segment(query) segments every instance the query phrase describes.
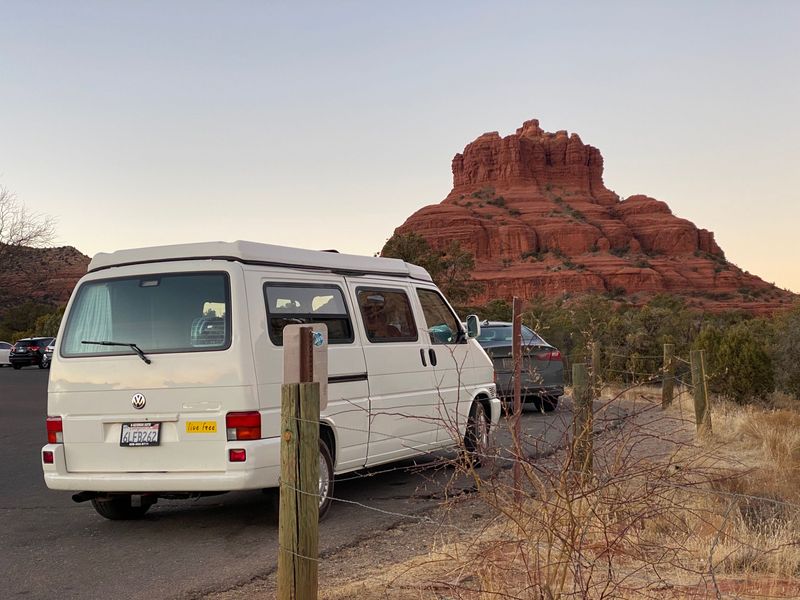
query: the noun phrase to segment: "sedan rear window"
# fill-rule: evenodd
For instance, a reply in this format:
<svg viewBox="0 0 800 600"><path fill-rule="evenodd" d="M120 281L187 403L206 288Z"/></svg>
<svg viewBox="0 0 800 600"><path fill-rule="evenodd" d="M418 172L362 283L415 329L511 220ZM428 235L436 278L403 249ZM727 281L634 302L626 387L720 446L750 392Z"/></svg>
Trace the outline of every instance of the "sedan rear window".
<svg viewBox="0 0 800 600"><path fill-rule="evenodd" d="M481 327L481 332L477 339L480 342L503 342L512 343L513 339L513 329L512 325L492 326L485 325ZM522 339L523 345L547 345L542 338L529 328L523 325L521 328Z"/></svg>

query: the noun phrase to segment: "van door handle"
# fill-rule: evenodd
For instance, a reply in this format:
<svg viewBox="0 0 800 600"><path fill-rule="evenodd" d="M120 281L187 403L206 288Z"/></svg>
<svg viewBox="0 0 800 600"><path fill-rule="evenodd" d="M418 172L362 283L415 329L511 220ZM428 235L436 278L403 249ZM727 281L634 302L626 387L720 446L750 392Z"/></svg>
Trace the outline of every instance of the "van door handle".
<svg viewBox="0 0 800 600"><path fill-rule="evenodd" d="M421 361L423 365L423 366L427 367L427 363L426 361L424 348L423 350L422 348L419 350L420 354Z"/></svg>
<svg viewBox="0 0 800 600"><path fill-rule="evenodd" d="M433 349L429 349L429 354L430 362L432 366L436 366L437 364L437 360L436 355Z"/></svg>

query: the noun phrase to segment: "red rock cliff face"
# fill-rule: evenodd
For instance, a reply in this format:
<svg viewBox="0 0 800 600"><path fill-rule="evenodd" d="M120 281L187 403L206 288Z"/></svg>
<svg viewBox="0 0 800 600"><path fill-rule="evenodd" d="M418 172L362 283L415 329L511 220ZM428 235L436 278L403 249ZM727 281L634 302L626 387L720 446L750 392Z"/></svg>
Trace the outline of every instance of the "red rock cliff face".
<svg viewBox="0 0 800 600"><path fill-rule="evenodd" d="M516 295L527 299L539 294L554 296L578 292L606 292L643 297L663 292L686 296L693 304L713 309L744 308L765 313L789 304L795 297L728 263L712 233L674 215L664 202L639 194L623 200L603 184L603 157L598 149L583 143L577 134L544 132L536 119L526 122L516 133L502 138L496 131L480 136L452 159L453 189L443 202L419 209L395 233L417 232L437 248L444 248L453 238L476 257L474 279L484 284L484 292L474 299L475 304Z"/></svg>
<svg viewBox="0 0 800 600"><path fill-rule="evenodd" d="M30 300L47 304L57 307L66 304L76 283L86 272L90 259L71 246L38 249L23 247L18 249L4 264L0 265L0 318L5 310Z"/></svg>

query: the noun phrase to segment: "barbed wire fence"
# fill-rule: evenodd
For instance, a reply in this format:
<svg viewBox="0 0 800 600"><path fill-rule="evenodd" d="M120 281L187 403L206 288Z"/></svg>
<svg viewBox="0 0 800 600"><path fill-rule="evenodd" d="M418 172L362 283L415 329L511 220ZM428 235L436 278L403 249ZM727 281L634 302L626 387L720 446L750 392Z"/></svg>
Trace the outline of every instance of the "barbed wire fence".
<svg viewBox="0 0 800 600"><path fill-rule="evenodd" d="M800 523L800 504L741 491L737 483L752 472L743 464L721 464L715 449L698 438L678 436L693 419L685 413L690 398L695 399L699 380L692 381L691 360L675 357L673 410L667 410L652 398L665 377L666 365L651 366L662 357L603 353L591 373L597 376L591 399L593 454L592 470L588 478L575 454L575 431L582 431L566 408L550 415L543 436L525 432L516 452L513 444L492 444L471 452L478 460L469 460L458 409L442 412L437 420L405 412L421 405L394 407L394 416L435 424L449 433L457 455L426 452L418 462L351 472L336 478L336 483L351 485L399 472L421 476L427 488L439 490L419 497L448 504L451 516L465 496L486 504L496 517L478 531L463 526L461 519L435 515L429 502L415 511L390 510L378 502L355 500L333 492L334 504L419 524L435 535L447 532L471 540L444 552L455 566L447 573L469 573L469 577L433 578L420 586L447 590L457 598L470 598L489 589L491 598L653 597L657 590L694 588L698 593L722 598L718 577L744 563L766 575L782 577L800 574L800 558L769 561L771 557L791 555L799 540L789 533ZM369 428L348 428L362 434L394 440L409 450L419 446L419 440ZM507 472L515 464L522 468L524 480L515 487ZM509 436L509 422L499 421L493 439ZM481 546L478 533L491 533L494 537ZM592 358L591 349L570 357L574 366L576 357ZM753 515L755 505L765 514L764 520ZM609 384L602 374L610 374L617 382ZM339 411L365 410L360 405ZM472 399L465 388L464 402Z"/></svg>

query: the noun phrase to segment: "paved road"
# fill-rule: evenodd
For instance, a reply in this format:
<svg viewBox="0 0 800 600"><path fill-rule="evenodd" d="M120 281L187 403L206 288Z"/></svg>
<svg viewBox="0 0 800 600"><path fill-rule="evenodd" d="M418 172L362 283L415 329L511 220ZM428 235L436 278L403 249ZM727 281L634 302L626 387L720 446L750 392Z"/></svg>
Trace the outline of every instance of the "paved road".
<svg viewBox="0 0 800 600"><path fill-rule="evenodd" d="M88 503L74 504L69 493L49 491L43 483L39 454L45 439L47 371L28 368L17 371L4 367L0 371L0 549L3 598L196 598L207 592L227 589L273 571L276 565L277 527L274 514L269 511L263 495L257 492L228 494L194 501L159 501L142 521L110 522L97 515ZM365 504L336 503L321 526L320 545L322 556L401 522L405 518L387 513L418 514L431 508L454 472L447 467L420 469L408 463L387 473L378 469L337 480L335 495L343 500ZM525 413L522 423L533 452L545 452L560 440L570 418L568 401L551 415ZM498 431L500 445L509 446L508 432Z"/></svg>

